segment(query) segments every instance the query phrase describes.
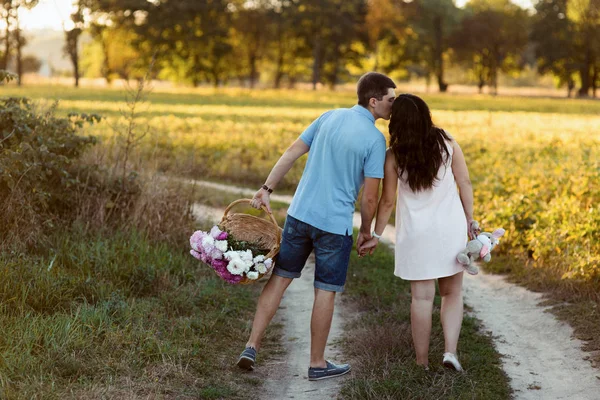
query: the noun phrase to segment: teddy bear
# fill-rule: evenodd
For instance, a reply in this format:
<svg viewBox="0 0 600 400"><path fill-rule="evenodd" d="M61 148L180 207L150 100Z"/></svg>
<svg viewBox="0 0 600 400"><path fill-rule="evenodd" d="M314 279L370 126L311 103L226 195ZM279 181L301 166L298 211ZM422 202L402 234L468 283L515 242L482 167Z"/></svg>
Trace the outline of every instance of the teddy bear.
<svg viewBox="0 0 600 400"><path fill-rule="evenodd" d="M474 263L474 261L480 258L485 262L489 262L491 259L491 251L499 244L499 238L503 236L506 231L502 228L495 229L493 233L483 232L479 233L479 226L477 221L473 221L471 228L471 232L476 232L477 234L475 239L469 241L464 250L457 255L457 261L462 264L467 272L472 275L478 274L479 268Z"/></svg>

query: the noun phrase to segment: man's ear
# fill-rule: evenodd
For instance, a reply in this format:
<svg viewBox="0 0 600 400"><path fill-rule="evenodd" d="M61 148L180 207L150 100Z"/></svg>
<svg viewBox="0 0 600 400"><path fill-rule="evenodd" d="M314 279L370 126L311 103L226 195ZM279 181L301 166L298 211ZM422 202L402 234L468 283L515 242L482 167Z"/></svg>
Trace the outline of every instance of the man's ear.
<svg viewBox="0 0 600 400"><path fill-rule="evenodd" d="M375 108L376 102L375 104L376 100L375 98L370 98L369 101L369 105L373 108Z"/></svg>

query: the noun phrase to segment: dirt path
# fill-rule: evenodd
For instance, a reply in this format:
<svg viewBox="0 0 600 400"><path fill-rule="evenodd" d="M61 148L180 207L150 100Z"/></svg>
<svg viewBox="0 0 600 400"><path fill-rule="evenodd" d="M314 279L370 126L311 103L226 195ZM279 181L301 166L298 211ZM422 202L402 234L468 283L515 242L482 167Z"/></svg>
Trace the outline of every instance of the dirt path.
<svg viewBox="0 0 600 400"><path fill-rule="evenodd" d="M464 281L464 293L465 303L472 307L474 315L493 336L496 348L503 356L503 368L511 380L515 398L527 400L540 399L563 399L594 400L600 399L600 371L591 367L591 363L583 359L588 355L581 350L582 342L574 338L572 328L567 324L558 321L539 304L542 296L506 281L504 277L481 273L475 277L467 276ZM282 374L276 379L267 381L268 395L265 399L305 398L318 399L332 397L321 397L330 392L327 388L315 385L306 379L309 344L298 341L309 339L307 335L312 304L312 287L311 274L308 270L299 281L291 286L282 306L284 312L279 314L285 326L286 346L290 352L284 360L279 360L283 368L276 368ZM385 241L392 247L395 239L395 228L389 225L384 232ZM214 211L198 205L196 212L206 214ZM360 214L354 214L354 226L360 225ZM334 318L338 330L341 320L337 314ZM219 189L227 191L227 186L220 185ZM222 210L217 210L218 219L222 216ZM295 295L295 290L307 295ZM332 328L332 338L340 333L334 333ZM248 190L247 194L252 195L254 191ZM306 278L308 282L301 283Z"/></svg>
<svg viewBox="0 0 600 400"><path fill-rule="evenodd" d="M464 285L464 300L473 310L472 315L481 321L485 329L492 335L494 344L499 353L503 355L503 368L510 379L510 384L514 391L514 399L533 400L557 400L561 399L600 400L600 371L593 368L589 362L584 360L587 354L582 351L582 342L573 336L573 329L567 324L559 321L543 307L539 305L543 295L510 283L503 276L486 274L481 271L476 277L465 274ZM385 241L392 247L395 239L395 228L389 225L384 232Z"/></svg>
<svg viewBox="0 0 600 400"><path fill-rule="evenodd" d="M301 399L335 399L343 382L345 377L314 382L308 381L307 372L310 356L310 321L314 296L313 278L314 274L314 261L311 257L306 265L301 278L294 281L287 290L275 319L284 325L283 341L286 352L281 359L276 359L263 366L259 365L258 373L266 378L261 399L266 400ZM341 300L341 295L336 295L336 306L325 357L335 362L344 362L339 356L337 344L342 334L343 320L340 315L343 315Z"/></svg>
<svg viewBox="0 0 600 400"><path fill-rule="evenodd" d="M313 281L314 277L314 259L311 255L300 278L294 280L286 292L273 323L280 323L284 326L283 333L283 345L286 351L281 358L272 359L268 364L260 364L260 355L255 373L258 378L264 381L261 399L266 400L301 399L336 399L345 377L314 382L308 381L307 372L310 356L310 322L314 297ZM336 296L336 305L327 347L325 354L326 358L334 362L344 362L339 353L337 344L341 338L343 325L343 313L342 294ZM208 207L196 203L193 208L194 215L201 219L216 223L220 221L224 210Z"/></svg>

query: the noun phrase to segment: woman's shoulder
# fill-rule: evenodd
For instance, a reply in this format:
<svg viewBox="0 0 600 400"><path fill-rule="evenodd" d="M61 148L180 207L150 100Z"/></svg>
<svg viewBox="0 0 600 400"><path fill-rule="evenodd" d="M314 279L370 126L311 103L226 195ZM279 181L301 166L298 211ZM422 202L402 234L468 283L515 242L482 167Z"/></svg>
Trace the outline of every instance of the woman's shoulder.
<svg viewBox="0 0 600 400"><path fill-rule="evenodd" d="M454 138L447 130L443 129L442 130L447 137L448 139L447 141L451 142L455 142L455 139Z"/></svg>

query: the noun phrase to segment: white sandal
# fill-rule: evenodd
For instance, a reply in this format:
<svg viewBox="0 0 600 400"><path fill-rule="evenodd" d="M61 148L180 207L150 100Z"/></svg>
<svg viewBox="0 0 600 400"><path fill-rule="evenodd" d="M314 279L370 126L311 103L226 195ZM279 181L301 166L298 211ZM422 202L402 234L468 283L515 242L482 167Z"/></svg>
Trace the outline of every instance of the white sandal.
<svg viewBox="0 0 600 400"><path fill-rule="evenodd" d="M443 358L443 365L448 368L461 372L463 371L462 367L457 358L455 354L447 352L448 353L444 353Z"/></svg>

